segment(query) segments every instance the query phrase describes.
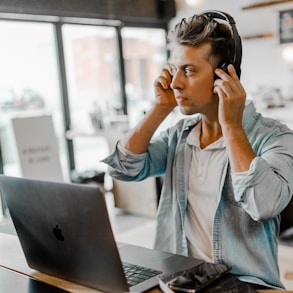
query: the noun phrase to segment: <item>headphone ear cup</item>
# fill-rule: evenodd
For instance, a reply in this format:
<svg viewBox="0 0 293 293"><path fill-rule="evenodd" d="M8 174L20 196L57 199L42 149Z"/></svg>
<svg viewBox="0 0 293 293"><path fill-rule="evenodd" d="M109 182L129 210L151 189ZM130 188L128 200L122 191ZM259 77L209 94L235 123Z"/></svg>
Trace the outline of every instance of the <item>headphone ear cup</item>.
<svg viewBox="0 0 293 293"><path fill-rule="evenodd" d="M226 72L227 74L228 72L228 65L232 63L225 62L223 61L219 63L217 67L218 68L219 68ZM219 78L215 73L214 78L214 80L219 79Z"/></svg>
<svg viewBox="0 0 293 293"><path fill-rule="evenodd" d="M228 72L228 65L230 64L232 64L224 61L223 61L219 63L217 67L218 68L219 68L226 72L227 74Z"/></svg>
<svg viewBox="0 0 293 293"><path fill-rule="evenodd" d="M235 69L238 76L238 78L240 78L241 72L241 70L239 66L238 67L236 66L235 65L232 61L228 62L225 62L223 61L219 63L217 67L218 68L222 69L223 70L228 74L229 74L228 69L228 65L231 64L233 65Z"/></svg>

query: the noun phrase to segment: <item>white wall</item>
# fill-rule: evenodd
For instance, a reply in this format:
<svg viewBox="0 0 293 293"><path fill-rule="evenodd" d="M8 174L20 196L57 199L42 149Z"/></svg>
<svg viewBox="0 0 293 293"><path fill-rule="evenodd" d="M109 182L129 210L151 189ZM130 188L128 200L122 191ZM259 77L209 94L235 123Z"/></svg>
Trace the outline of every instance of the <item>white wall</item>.
<svg viewBox="0 0 293 293"><path fill-rule="evenodd" d="M282 56L282 46L278 44L278 40L274 37L269 39L262 39L244 40L243 43L242 75L242 82L249 93L254 91L261 86L265 86L278 87L287 92L289 88L293 86L293 72L291 66L287 63L285 61ZM293 91L292 93L292 99L293 97Z"/></svg>

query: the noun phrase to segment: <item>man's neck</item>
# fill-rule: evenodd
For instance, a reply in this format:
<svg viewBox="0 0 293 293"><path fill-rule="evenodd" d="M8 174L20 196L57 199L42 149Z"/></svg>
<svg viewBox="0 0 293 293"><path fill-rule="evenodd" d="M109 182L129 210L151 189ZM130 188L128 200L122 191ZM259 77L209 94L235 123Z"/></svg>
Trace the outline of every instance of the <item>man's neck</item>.
<svg viewBox="0 0 293 293"><path fill-rule="evenodd" d="M200 143L201 148L203 149L212 143L216 141L220 138L222 137L222 130L220 124L219 125L218 121L208 122L202 119L201 124Z"/></svg>

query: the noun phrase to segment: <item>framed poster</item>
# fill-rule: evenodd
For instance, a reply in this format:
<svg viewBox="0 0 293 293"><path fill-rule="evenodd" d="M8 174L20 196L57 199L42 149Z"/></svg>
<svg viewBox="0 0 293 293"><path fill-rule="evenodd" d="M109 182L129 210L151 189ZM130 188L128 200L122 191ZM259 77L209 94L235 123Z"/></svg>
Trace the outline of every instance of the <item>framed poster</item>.
<svg viewBox="0 0 293 293"><path fill-rule="evenodd" d="M289 43L293 42L293 9L289 10L280 11L279 22L279 36L280 44Z"/></svg>

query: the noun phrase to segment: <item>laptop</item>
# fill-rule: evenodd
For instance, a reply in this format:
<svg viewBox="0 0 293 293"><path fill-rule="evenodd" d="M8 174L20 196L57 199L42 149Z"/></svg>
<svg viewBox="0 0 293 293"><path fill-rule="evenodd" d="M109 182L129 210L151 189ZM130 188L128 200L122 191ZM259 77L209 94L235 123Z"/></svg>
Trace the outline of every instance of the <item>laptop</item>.
<svg viewBox="0 0 293 293"><path fill-rule="evenodd" d="M28 264L31 268L47 274L55 276L106 292L143 292L159 285L159 278L163 279L188 269L194 268L203 263L201 260L150 249L129 244L116 242L112 230L104 195L97 186L37 180L0 175L0 191L6 200L8 208ZM154 274L148 273L149 277L147 280L142 279L136 284L126 277L125 266L130 266L146 267Z"/></svg>

